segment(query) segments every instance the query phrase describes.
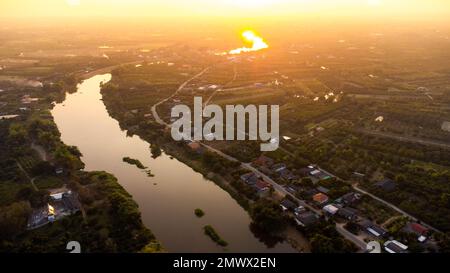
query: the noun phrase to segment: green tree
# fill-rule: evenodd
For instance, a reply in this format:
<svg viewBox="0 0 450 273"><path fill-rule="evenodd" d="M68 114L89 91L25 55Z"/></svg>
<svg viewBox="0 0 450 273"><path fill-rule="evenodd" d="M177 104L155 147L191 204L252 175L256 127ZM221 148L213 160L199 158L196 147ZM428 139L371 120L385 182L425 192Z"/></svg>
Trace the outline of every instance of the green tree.
<svg viewBox="0 0 450 273"><path fill-rule="evenodd" d="M0 209L0 240L7 240L11 239L16 235L25 230L28 216L31 212L31 208L28 202L16 202L8 206Z"/></svg>
<svg viewBox="0 0 450 273"><path fill-rule="evenodd" d="M251 217L256 225L261 229L267 232L271 233L275 233L281 231L285 226L284 220L280 206L275 202L270 200L264 199L260 199L252 205L251 210Z"/></svg>
<svg viewBox="0 0 450 273"><path fill-rule="evenodd" d="M27 138L27 133L26 129L23 125L16 123L14 123L10 125L8 133L8 139L11 143L12 144L17 145L24 144Z"/></svg>

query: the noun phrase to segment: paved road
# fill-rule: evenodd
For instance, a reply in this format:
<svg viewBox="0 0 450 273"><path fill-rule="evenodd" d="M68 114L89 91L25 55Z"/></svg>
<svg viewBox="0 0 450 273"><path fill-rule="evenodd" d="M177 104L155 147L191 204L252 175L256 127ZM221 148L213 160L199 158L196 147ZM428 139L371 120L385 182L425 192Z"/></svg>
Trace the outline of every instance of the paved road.
<svg viewBox="0 0 450 273"><path fill-rule="evenodd" d="M394 205L370 193L360 188L359 188L357 184L353 184L355 185L352 185L353 189L363 194L365 194L378 201L382 203L396 211L409 218L414 221L418 221L420 220L408 213ZM422 225L427 227L428 228L437 232L441 232L439 230L428 224L421 221L420 221Z"/></svg>
<svg viewBox="0 0 450 273"><path fill-rule="evenodd" d="M368 195L370 197L380 202L396 211L400 213L404 216L409 218L414 221L420 221L422 225L423 225L428 228L437 232L441 232L436 228L420 220L389 202L380 198L375 195L368 192L358 187L358 184L354 184L347 181L328 171L318 168L318 169L335 177L342 181L346 182L347 184L351 185L354 190L362 194ZM288 153L292 154L286 150L285 149L280 147L282 149Z"/></svg>
<svg viewBox="0 0 450 273"><path fill-rule="evenodd" d="M169 126L169 124L167 123L159 117L159 113L158 115L156 108L160 105L177 95L188 83L197 78L201 76L207 71L211 68L209 67L207 67L199 73L195 75L180 85L178 89L170 96L165 99L164 99L152 106L151 110L152 112L153 117L155 118L156 122L162 125Z"/></svg>
<svg viewBox="0 0 450 273"><path fill-rule="evenodd" d="M34 182L35 178L31 178L20 163L16 160L16 163L19 168L25 175L30 182L33 188L37 191L38 191L38 189Z"/></svg>
<svg viewBox="0 0 450 273"><path fill-rule="evenodd" d="M235 64L233 68L234 73L233 78L228 82L224 85L223 88L218 89L215 90L210 96L204 104L204 107L208 105L211 100L216 94L217 92L221 92L225 89L222 89L224 88L230 85L236 80L237 76L237 69Z"/></svg>
<svg viewBox="0 0 450 273"><path fill-rule="evenodd" d="M365 251L367 250L367 244L357 236L350 232L344 228L344 224L341 223L341 224L336 223L336 230L343 236L347 239L349 240L357 246L360 250Z"/></svg>
<svg viewBox="0 0 450 273"><path fill-rule="evenodd" d="M273 186L274 190L282 195L286 196L287 195L293 198L298 204L307 208L316 213L317 215L322 216L323 212L319 209L312 206L303 200L299 199L294 195L289 192L281 185L276 182L271 178L260 171L256 168L252 166L248 163L244 163L233 157L227 154L204 143L199 143L208 150L217 154L228 160L236 162L240 162L242 167L248 170L253 172L259 176L265 181ZM170 96L168 98L164 99L152 106L151 110L156 122L167 127L170 125L160 118L157 112L156 108L163 103L172 98L179 92L191 81L199 77L205 73L209 68L208 67L185 82ZM340 227L336 223L336 229L343 237L352 242L362 250L366 250L366 246L365 242L346 230L342 227Z"/></svg>

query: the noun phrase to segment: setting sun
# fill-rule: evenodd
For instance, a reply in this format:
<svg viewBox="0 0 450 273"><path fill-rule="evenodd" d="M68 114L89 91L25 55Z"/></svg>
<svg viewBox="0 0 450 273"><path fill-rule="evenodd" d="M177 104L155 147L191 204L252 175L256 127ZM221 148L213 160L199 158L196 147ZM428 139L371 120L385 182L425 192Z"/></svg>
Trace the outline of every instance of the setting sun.
<svg viewBox="0 0 450 273"><path fill-rule="evenodd" d="M248 42L252 44L252 48L244 47L235 49L230 51L229 54L239 54L245 52L250 52L268 48L269 47L267 43L260 37L256 35L253 31L249 30L242 32L242 36L246 42Z"/></svg>
<svg viewBox="0 0 450 273"><path fill-rule="evenodd" d="M415 264L437 265L418 258L450 251L450 0L0 0L0 254L18 256L10 267L29 263L31 270L86 265L64 259L46 258L26 263L20 262L35 253L113 254L115 258L97 262L98 266L139 266L119 259L136 255L149 272L280 272L288 268L302 269L308 266L330 271L365 269L354 263L353 253L366 256L370 253L409 253ZM339 253L338 263L327 257L312 255ZM398 260L403 270L408 261Z"/></svg>

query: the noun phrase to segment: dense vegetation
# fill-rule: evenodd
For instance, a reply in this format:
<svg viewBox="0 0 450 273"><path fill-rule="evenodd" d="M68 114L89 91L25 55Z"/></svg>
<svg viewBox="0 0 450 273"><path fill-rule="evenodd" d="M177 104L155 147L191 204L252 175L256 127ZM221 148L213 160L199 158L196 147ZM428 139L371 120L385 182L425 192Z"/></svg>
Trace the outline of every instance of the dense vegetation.
<svg viewBox="0 0 450 273"><path fill-rule="evenodd" d="M146 168L139 160L130 158L131 157L125 157L124 156L123 161L129 164L137 166L140 169L146 169Z"/></svg>
<svg viewBox="0 0 450 273"><path fill-rule="evenodd" d="M219 245L224 247L228 245L228 243L220 237L213 227L209 225L205 226L204 227L204 233L208 236L215 242Z"/></svg>
<svg viewBox="0 0 450 273"><path fill-rule="evenodd" d="M0 252L66 252L66 243L75 240L81 243L82 252L136 252L142 250L146 252L161 251L161 247L149 230L143 225L137 205L112 175L102 172L89 173L80 171L84 166L80 159L82 153L75 147L66 145L60 141L60 133L48 110L54 100L61 101L64 97L64 91L73 91L77 81L72 75L50 84L45 83L43 87L27 88L12 86L7 88L14 88L14 92L0 93L0 100L9 102L1 111L16 111L21 107L20 100L22 96L27 95L41 99L19 113L19 117L9 120L0 120L0 194ZM27 230L27 222L32 210L46 206L49 200L49 189L59 188L64 185L77 193L83 208L75 214L33 230ZM56 169L61 169L62 173L56 173Z"/></svg>
<svg viewBox="0 0 450 273"><path fill-rule="evenodd" d="M204 216L205 215L204 211L198 208L194 210L194 214L198 217L200 218Z"/></svg>

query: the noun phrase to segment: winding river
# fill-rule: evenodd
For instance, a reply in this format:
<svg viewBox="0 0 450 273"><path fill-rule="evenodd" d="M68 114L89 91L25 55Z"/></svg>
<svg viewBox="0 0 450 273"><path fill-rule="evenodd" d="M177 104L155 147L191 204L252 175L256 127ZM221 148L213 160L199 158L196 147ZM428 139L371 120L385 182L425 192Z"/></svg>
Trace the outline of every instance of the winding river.
<svg viewBox="0 0 450 273"><path fill-rule="evenodd" d="M246 212L228 193L181 162L163 153L159 158L152 159L148 143L137 136L128 137L126 131L121 130L118 121L109 116L100 94L100 83L110 81L110 74L92 76L80 84L76 93L68 94L64 102L55 105L52 114L66 144L77 146L83 155L82 159L87 171L104 170L113 174L118 178L120 184L131 194L139 206L144 224L149 227L168 252L295 252L287 242L278 243L269 247L255 236L250 229L251 220ZM221 237L230 244L225 248L219 246L203 233L203 225L213 225ZM149 178L144 171L121 160L127 156L140 160L155 176ZM194 208L201 208L205 213L205 217L197 218L194 214Z"/></svg>

